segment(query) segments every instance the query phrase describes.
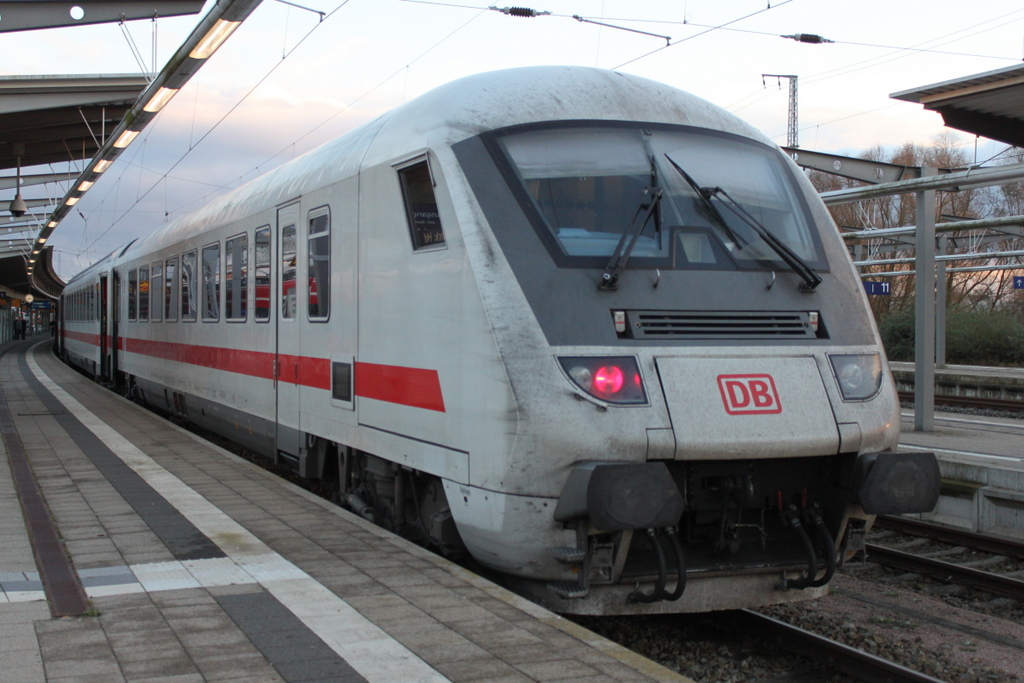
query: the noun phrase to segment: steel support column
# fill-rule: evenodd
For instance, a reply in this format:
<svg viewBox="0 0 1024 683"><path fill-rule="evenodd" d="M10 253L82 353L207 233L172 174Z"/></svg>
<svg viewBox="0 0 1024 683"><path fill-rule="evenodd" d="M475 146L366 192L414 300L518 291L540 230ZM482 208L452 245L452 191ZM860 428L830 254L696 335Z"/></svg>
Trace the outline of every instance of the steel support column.
<svg viewBox="0 0 1024 683"><path fill-rule="evenodd" d="M934 391L936 336L935 258L936 252L935 227L935 215L936 199L934 189L916 192L915 317L915 431L934 431ZM935 168L921 167L922 180L937 173Z"/></svg>
<svg viewBox="0 0 1024 683"><path fill-rule="evenodd" d="M936 348L935 356L937 367L944 367L946 363L946 326L947 294L946 290L947 282L947 264L946 260L936 259L936 307L935 311L936 329L936 336L935 340ZM937 256L946 254L948 243L948 234L943 234L938 237Z"/></svg>

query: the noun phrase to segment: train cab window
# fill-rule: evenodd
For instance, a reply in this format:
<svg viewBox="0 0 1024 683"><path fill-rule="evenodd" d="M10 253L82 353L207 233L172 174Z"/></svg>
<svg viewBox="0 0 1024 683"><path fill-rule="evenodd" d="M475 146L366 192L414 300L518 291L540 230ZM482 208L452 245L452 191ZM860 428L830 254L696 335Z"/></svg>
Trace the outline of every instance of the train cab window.
<svg viewBox="0 0 1024 683"><path fill-rule="evenodd" d="M149 321L149 316L150 289L149 274L149 267L143 267L139 269L139 321Z"/></svg>
<svg viewBox="0 0 1024 683"><path fill-rule="evenodd" d="M445 246L445 240L434 191L434 185L428 163L426 159L398 169L399 177L414 251L436 248Z"/></svg>
<svg viewBox="0 0 1024 683"><path fill-rule="evenodd" d="M327 321L330 309L330 211L325 207L312 212L309 219L308 246L308 316L311 321Z"/></svg>
<svg viewBox="0 0 1024 683"><path fill-rule="evenodd" d="M128 274L127 284L128 320L133 321L137 320L138 277L137 269L131 269Z"/></svg>
<svg viewBox="0 0 1024 683"><path fill-rule="evenodd" d="M173 257L166 259L164 285L164 317L166 321L176 321L178 317L178 300L176 296L176 290L178 274L178 257Z"/></svg>
<svg viewBox="0 0 1024 683"><path fill-rule="evenodd" d="M296 228L293 224L285 227L281 230L281 313L281 319L294 319L296 308L296 261L297 257Z"/></svg>
<svg viewBox="0 0 1024 683"><path fill-rule="evenodd" d="M243 234L225 241L225 316L227 320L236 321L245 321L247 317L247 290L248 286L247 271L247 235Z"/></svg>
<svg viewBox="0 0 1024 683"><path fill-rule="evenodd" d="M197 317L197 291L196 284L197 262L197 252L193 250L182 255L181 274L181 317L183 321L195 321Z"/></svg>
<svg viewBox="0 0 1024 683"><path fill-rule="evenodd" d="M151 294L150 298L151 302L151 310L150 312L152 321L159 321L162 319L163 305L162 299L163 295L163 261L157 261L152 264L151 269L151 276L150 286Z"/></svg>
<svg viewBox="0 0 1024 683"><path fill-rule="evenodd" d="M255 308L254 317L256 321L268 321L270 317L271 294L272 288L271 257L271 243L270 230L269 226L255 230L254 268L255 272Z"/></svg>
<svg viewBox="0 0 1024 683"><path fill-rule="evenodd" d="M202 318L204 322L217 322L220 317L220 242L202 248Z"/></svg>

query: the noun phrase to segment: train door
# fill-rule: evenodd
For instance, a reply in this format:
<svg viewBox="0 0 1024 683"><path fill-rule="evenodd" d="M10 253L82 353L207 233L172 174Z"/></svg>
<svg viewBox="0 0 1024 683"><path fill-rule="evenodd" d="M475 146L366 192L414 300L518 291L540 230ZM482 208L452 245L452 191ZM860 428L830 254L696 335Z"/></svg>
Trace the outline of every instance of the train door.
<svg viewBox="0 0 1024 683"><path fill-rule="evenodd" d="M108 333L108 290L109 278L105 273L100 276L99 293L99 331L100 353L100 376L103 378L110 378L110 347Z"/></svg>
<svg viewBox="0 0 1024 683"><path fill-rule="evenodd" d="M111 304L110 311L110 328L111 332L110 357L110 378L115 384L115 388L120 389L117 385L119 379L118 370L119 331L120 313L120 278L117 270L111 270L112 283L110 293Z"/></svg>
<svg viewBox="0 0 1024 683"><path fill-rule="evenodd" d="M279 457L289 460L291 465L297 465L300 453L301 435L299 420L300 396L299 373L301 356L299 302L301 261L298 257L298 247L300 243L300 206L298 201L278 208L277 214L278 268L276 303L277 307L275 365L277 452Z"/></svg>

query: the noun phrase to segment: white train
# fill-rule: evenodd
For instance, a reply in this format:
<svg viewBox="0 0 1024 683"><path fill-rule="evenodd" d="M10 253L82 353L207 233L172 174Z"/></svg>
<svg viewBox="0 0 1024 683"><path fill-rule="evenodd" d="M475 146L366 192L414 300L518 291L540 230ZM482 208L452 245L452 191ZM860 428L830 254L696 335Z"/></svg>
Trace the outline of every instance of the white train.
<svg viewBox="0 0 1024 683"><path fill-rule="evenodd" d="M445 85L121 248L68 282L61 303L60 349L68 361L152 406L212 429L306 476L337 479L342 501L368 518L443 550L468 550L477 561L506 575L511 586L562 612L599 614L727 609L822 595L838 558L855 550L874 513L927 511L938 497L938 469L932 454L896 455L900 407L859 279L829 214L800 170L768 139L732 115L694 96L646 79L590 68L536 67L476 75Z"/></svg>

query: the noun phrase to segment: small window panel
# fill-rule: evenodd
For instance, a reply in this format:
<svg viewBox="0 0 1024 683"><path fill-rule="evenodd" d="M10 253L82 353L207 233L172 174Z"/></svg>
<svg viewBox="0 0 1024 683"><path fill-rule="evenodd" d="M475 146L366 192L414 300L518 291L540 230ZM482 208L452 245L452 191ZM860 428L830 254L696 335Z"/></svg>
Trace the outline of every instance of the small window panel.
<svg viewBox="0 0 1024 683"><path fill-rule="evenodd" d="M311 213L309 220L308 245L308 316L311 321L327 321L330 310L330 215L326 209L318 209Z"/></svg>
<svg viewBox="0 0 1024 683"><path fill-rule="evenodd" d="M296 298L297 259L296 228L295 224L283 227L281 233L281 318L285 320L294 319L297 305Z"/></svg>
<svg viewBox="0 0 1024 683"><path fill-rule="evenodd" d="M247 235L243 234L227 240L225 246L225 307L226 319L230 321L245 321L247 317L248 292L247 267L247 248L248 240Z"/></svg>
<svg viewBox="0 0 1024 683"><path fill-rule="evenodd" d="M332 362L332 398L335 400L352 403L352 364L347 362Z"/></svg>
<svg viewBox="0 0 1024 683"><path fill-rule="evenodd" d="M197 317L197 252L193 250L182 255L181 284L181 316L183 321L195 321Z"/></svg>
<svg viewBox="0 0 1024 683"><path fill-rule="evenodd" d="M137 270L133 269L128 272L127 285L128 321L137 321L137 303L138 281L138 274Z"/></svg>
<svg viewBox="0 0 1024 683"><path fill-rule="evenodd" d="M177 321L178 315L178 299L176 295L176 290L178 282L178 257L173 257L166 260L165 272L164 305L165 308L164 315L166 321Z"/></svg>
<svg viewBox="0 0 1024 683"><path fill-rule="evenodd" d="M220 244L216 243L202 248L202 321L207 322L219 322L220 314Z"/></svg>
<svg viewBox="0 0 1024 683"><path fill-rule="evenodd" d="M445 239L439 215L432 178L427 160L423 160L399 169L398 172L414 251L444 247Z"/></svg>
<svg viewBox="0 0 1024 683"><path fill-rule="evenodd" d="M149 279L149 267L139 268L139 310L138 321L148 321L149 317L150 286Z"/></svg>
<svg viewBox="0 0 1024 683"><path fill-rule="evenodd" d="M153 263L151 267L151 320L157 322L162 319L163 304L162 300L163 294L163 263L159 261Z"/></svg>
<svg viewBox="0 0 1024 683"><path fill-rule="evenodd" d="M272 285L271 258L271 236L269 226L255 230L254 270L255 280L255 303L254 317L257 322L264 322L270 319Z"/></svg>

